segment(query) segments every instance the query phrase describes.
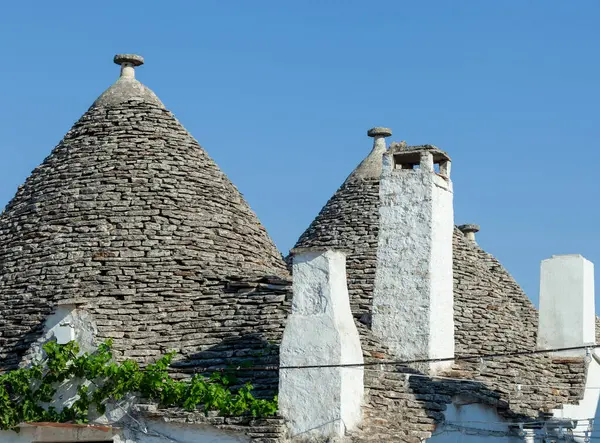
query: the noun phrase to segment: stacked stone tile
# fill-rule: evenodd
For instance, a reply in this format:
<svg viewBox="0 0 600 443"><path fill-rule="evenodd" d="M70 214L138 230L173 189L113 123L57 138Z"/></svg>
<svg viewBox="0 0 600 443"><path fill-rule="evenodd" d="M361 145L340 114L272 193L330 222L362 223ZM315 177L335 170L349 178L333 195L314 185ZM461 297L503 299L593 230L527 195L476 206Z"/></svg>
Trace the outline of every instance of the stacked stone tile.
<svg viewBox="0 0 600 443"><path fill-rule="evenodd" d="M254 365L278 363L278 346L289 304L289 277L283 258L242 196L216 164L150 90L136 80L120 79L84 114L42 164L36 168L0 217L0 371L13 368L24 361L32 343L39 338L46 320L59 304L77 306L92 314L98 342L112 337L117 358L132 358L144 364L173 349L181 354L174 368L182 374L251 360ZM271 372L252 376L259 393L273 393L277 385L277 373Z"/></svg>
<svg viewBox="0 0 600 443"><path fill-rule="evenodd" d="M478 362L459 362L446 376L466 380L461 382L417 377L406 378L405 374L417 371L406 367L375 366L365 369L365 400L363 429L353 435L355 441L395 441L418 442L430 436L437 424L443 421L443 411L456 395L466 395L493 406L508 419L521 420L536 418L563 404L576 402L582 397L585 378L585 365L582 358L554 358L548 354L495 359L482 364ZM457 355L490 354L535 350L536 346L537 312L527 296L500 263L455 229L453 242L455 346ZM356 318L366 361L375 362L396 359L371 333L366 318L370 320L376 258L379 212L379 175L365 175L355 171L327 203L313 222L300 238L295 247L325 246L347 251L347 272L351 308Z"/></svg>

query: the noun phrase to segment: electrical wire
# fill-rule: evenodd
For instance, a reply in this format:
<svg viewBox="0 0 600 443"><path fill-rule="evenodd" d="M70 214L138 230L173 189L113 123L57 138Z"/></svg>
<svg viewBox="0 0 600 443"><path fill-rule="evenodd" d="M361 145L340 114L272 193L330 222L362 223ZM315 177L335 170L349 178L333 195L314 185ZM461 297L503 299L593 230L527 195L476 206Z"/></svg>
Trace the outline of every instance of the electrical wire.
<svg viewBox="0 0 600 443"><path fill-rule="evenodd" d="M339 364L309 365L294 365L284 366L280 365L258 366L242 366L222 368L209 367L193 369L195 373L214 371L228 372L232 371L239 372L260 372L305 369L363 368L367 367L402 366L423 363L432 363L456 361L481 362L498 358L526 356L578 350L584 350L588 351L600 348L600 344L590 344L581 346L567 347L528 351L517 351L505 353L485 354L478 354L432 359L394 360L371 362ZM470 383L493 385L500 385L507 384L506 380L502 381L492 380L483 378L479 379L459 378L399 371L397 367L395 373L404 374L408 379L412 377ZM545 384L523 384L515 383L518 394L524 388L541 388L563 390L573 389L592 390L599 390L600 386L574 388L570 386L552 386Z"/></svg>
<svg viewBox="0 0 600 443"><path fill-rule="evenodd" d="M475 362L489 360L497 358L539 355L557 352L563 352L567 351L596 349L600 348L600 344L591 344L588 345L527 351L517 351L505 353L483 354L457 356L441 358L423 358L408 360L392 360L373 362L333 364L295 365L283 366L279 365L257 366L252 366L246 367L240 366L229 368L223 368L223 370L248 371L274 371L285 370L308 369L347 368L353 368L377 366L381 365L392 366L402 366L425 363L439 363L456 361ZM214 366L210 368L201 368L207 370L214 370ZM201 369L196 372L202 372Z"/></svg>
<svg viewBox="0 0 600 443"><path fill-rule="evenodd" d="M528 426L548 424L549 420L543 420L521 421L513 422L515 421L502 421L498 422L470 420L466 420L462 421L452 421L451 424L476 424L499 425L517 426L521 425ZM565 421L576 422L578 425L582 423L593 423L596 418L584 418L580 419L564 419Z"/></svg>

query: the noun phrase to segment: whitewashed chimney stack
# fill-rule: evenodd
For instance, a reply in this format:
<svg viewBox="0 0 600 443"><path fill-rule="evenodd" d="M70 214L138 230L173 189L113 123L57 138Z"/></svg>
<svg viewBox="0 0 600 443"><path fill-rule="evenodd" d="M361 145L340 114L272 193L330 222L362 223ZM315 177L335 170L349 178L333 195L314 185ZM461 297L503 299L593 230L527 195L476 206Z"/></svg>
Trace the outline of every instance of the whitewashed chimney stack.
<svg viewBox="0 0 600 443"><path fill-rule="evenodd" d="M595 344L595 317L594 280L594 264L577 254L570 255L555 255L541 262L540 283L540 302L537 343L539 349L552 349L583 346ZM574 350L558 353L565 356L578 356L585 355L585 350Z"/></svg>
<svg viewBox="0 0 600 443"><path fill-rule="evenodd" d="M450 178L450 159L446 153L431 145L408 147L403 143L394 143L384 155L380 187L380 216L373 307L372 330L393 352L400 360L454 358L454 344L452 242L454 225L453 212L453 190ZM437 372L452 365L452 360L419 366L422 370Z"/></svg>

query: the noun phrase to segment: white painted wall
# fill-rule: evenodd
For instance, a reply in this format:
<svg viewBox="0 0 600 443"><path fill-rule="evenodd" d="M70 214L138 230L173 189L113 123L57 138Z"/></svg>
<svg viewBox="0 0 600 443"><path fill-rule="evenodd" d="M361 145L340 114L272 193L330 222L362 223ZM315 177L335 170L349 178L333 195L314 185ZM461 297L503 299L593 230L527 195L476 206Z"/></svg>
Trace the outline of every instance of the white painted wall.
<svg viewBox="0 0 600 443"><path fill-rule="evenodd" d="M595 353L596 358L592 358L588 366L587 370L584 395L583 399L575 405L564 405L561 409L552 410L554 417L564 419L578 419L591 418L595 417L598 409L598 403L600 399L600 364L597 360L600 360L600 351L596 350ZM577 435L583 435L588 428L588 422L580 421L574 431ZM583 442L584 438L574 439L579 442Z"/></svg>
<svg viewBox="0 0 600 443"><path fill-rule="evenodd" d="M73 305L58 305L54 313L47 318L44 327L44 332L40 338L33 343L25 359L25 365L35 359L39 359L43 356L42 346L50 340L56 338L57 342L63 344L73 340L77 341L81 351L91 352L96 349L95 337L97 332L97 329L90 314L84 310L80 309Z"/></svg>
<svg viewBox="0 0 600 443"><path fill-rule="evenodd" d="M477 443L481 442L492 443L521 443L525 440L516 436L510 436L509 427L501 416L498 415L495 409L486 405L475 403L464 403L459 400L454 403L450 404L445 412L446 423L439 426L438 427L431 438L427 439L427 443Z"/></svg>
<svg viewBox="0 0 600 443"><path fill-rule="evenodd" d="M346 281L345 256L342 252L309 250L295 251L293 270L293 293L292 312L287 321L280 349L280 365L287 366L362 364L363 359L359 336L351 313ZM290 434L294 439L326 438L344 435L345 431L355 429L361 420L361 406L363 395L363 366L354 368L280 369L279 413L289 421Z"/></svg>
<svg viewBox="0 0 600 443"><path fill-rule="evenodd" d="M27 425L21 428L20 432L8 431L0 431L0 443L37 443L47 442L57 443L111 441L115 443L171 443L175 442L180 443L236 443L249 442L250 438L244 434L221 430L210 425L183 423L166 422L162 420L145 420L129 418L126 423L122 423L111 430L104 430L99 428L80 426L39 426Z"/></svg>
<svg viewBox="0 0 600 443"><path fill-rule="evenodd" d="M595 311L594 288L594 265L579 254L571 255L556 255L541 262L540 283L540 301L538 335L538 348L544 349L572 347L595 343ZM579 356L584 355L586 351L565 351L560 355Z"/></svg>
<svg viewBox="0 0 600 443"><path fill-rule="evenodd" d="M429 358L445 358L454 356L454 344L453 271L453 248L452 244L454 228L452 183L433 173L432 206L431 256L429 266L431 279L429 331ZM432 364L432 369L441 369L450 366L453 362Z"/></svg>
<svg viewBox="0 0 600 443"><path fill-rule="evenodd" d="M72 340L76 341L79 345L82 352L93 352L97 346L95 342L96 327L90 314L83 310L79 309L73 305L58 305L53 314L47 318L44 327L44 332L41 337L32 344L25 357L23 363L26 365L32 362L43 358L43 345L52 339L56 339L58 343L64 344ZM58 409L67 406L71 406L73 402L77 399L77 388L80 382L79 380L68 380L58 387L53 401L43 406L47 407L52 406Z"/></svg>
<svg viewBox="0 0 600 443"><path fill-rule="evenodd" d="M115 443L172 443L175 441L178 443L234 443L249 442L250 438L240 433L229 432L221 430L209 425L202 425L198 424L166 422L161 420L148 420L137 422L130 422L130 426L123 429L123 432L116 436L114 440Z"/></svg>
<svg viewBox="0 0 600 443"><path fill-rule="evenodd" d="M395 169L391 153L384 154L383 167L380 185L380 218L372 325L373 332L392 350L397 357L405 359L454 357L452 238L454 225L452 183L433 172L433 163L429 152L422 153L421 168L415 170ZM451 362L430 365L430 370L438 370L451 365Z"/></svg>
<svg viewBox="0 0 600 443"><path fill-rule="evenodd" d="M30 443L34 440L30 433L22 431L18 433L13 431L4 431L0 430L0 442L5 443Z"/></svg>
<svg viewBox="0 0 600 443"><path fill-rule="evenodd" d="M59 442L63 443L76 442L111 441L117 431L116 429L106 429L84 426L76 426L50 424L42 426L24 425L21 427L19 432L11 431L0 431L0 442L5 443L39 443L48 442L54 443Z"/></svg>

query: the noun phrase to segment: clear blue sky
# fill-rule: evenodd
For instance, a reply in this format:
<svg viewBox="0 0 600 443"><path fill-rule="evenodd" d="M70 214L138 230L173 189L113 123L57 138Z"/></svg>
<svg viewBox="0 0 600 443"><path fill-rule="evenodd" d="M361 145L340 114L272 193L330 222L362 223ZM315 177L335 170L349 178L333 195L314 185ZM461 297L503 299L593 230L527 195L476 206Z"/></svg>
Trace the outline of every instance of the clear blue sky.
<svg viewBox="0 0 600 443"><path fill-rule="evenodd" d="M136 52L146 57L146 65L138 69L138 78L156 92L244 194L282 251L286 252L349 173L371 149L365 130L379 125L393 128L392 140L435 144L452 155L456 223L480 223L479 244L500 259L534 301L538 299L539 261L553 254L580 253L600 266L599 213L597 194L600 84L600 2L594 0L562 1L545 0L461 1L212 1L5 2L0 9L0 37L3 63L0 72L0 207L5 205L35 166L41 163L77 119L119 74L111 59L116 52Z"/></svg>

